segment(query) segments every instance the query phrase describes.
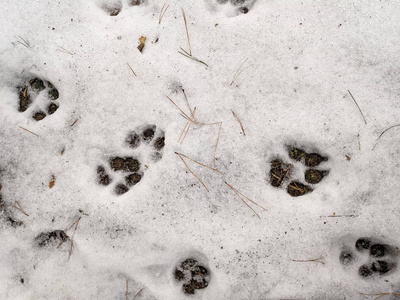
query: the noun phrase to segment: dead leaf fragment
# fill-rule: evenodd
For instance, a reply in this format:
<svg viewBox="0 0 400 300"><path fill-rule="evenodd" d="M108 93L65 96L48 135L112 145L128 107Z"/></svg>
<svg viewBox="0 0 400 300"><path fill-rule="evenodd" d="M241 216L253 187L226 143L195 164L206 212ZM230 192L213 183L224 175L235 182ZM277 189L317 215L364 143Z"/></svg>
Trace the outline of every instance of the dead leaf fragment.
<svg viewBox="0 0 400 300"><path fill-rule="evenodd" d="M139 38L140 45L139 43L139 46L137 47L140 52L142 52L143 49L145 45L146 39L146 37L142 36Z"/></svg>
<svg viewBox="0 0 400 300"><path fill-rule="evenodd" d="M49 183L49 187L50 189L54 187L56 178L53 174L51 180Z"/></svg>

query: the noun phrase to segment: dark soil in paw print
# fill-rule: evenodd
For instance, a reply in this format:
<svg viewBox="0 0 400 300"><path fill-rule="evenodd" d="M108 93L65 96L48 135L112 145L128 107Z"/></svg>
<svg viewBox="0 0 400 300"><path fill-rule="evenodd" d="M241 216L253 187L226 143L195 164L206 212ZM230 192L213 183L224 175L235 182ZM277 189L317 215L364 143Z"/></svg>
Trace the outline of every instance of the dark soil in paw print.
<svg viewBox="0 0 400 300"><path fill-rule="evenodd" d="M126 176L126 185L129 187L131 187L135 185L140 182L140 181L142 177L141 175L137 173L132 173L134 174L129 174L131 175Z"/></svg>
<svg viewBox="0 0 400 300"><path fill-rule="evenodd" d="M189 258L184 261L178 266L176 267L174 272L174 276L176 280L183 283L182 287L185 294L195 294L197 289L203 289L207 287L209 283L210 277L208 270L203 266L202 266L194 259Z"/></svg>
<svg viewBox="0 0 400 300"><path fill-rule="evenodd" d="M104 4L100 7L110 16L116 16L121 12L122 8L122 3L118 1L117 2L107 3L102 3Z"/></svg>
<svg viewBox="0 0 400 300"><path fill-rule="evenodd" d="M305 158L306 152L304 150L293 147L289 147L289 157L297 161L300 161L304 156Z"/></svg>
<svg viewBox="0 0 400 300"><path fill-rule="evenodd" d="M157 129L153 126L150 127L145 129L142 134L142 139L147 142L151 141L153 138L155 133L155 129Z"/></svg>
<svg viewBox="0 0 400 300"><path fill-rule="evenodd" d="M161 137L157 139L154 143L154 147L156 150L160 150L164 148L165 144L165 137Z"/></svg>
<svg viewBox="0 0 400 300"><path fill-rule="evenodd" d="M280 160L274 160L270 162L271 166L270 173L270 182L272 186L276 187L280 187L284 181L288 178L288 176L290 169L290 165L284 163Z"/></svg>
<svg viewBox="0 0 400 300"><path fill-rule="evenodd" d="M140 136L135 132L130 132L132 133L129 133L126 139L126 142L130 147L135 149L135 148L139 147L139 146L141 142Z"/></svg>
<svg viewBox="0 0 400 300"><path fill-rule="evenodd" d="M370 255L374 257L381 257L385 255L387 251L385 245L377 244L375 244L371 246L370 251Z"/></svg>
<svg viewBox="0 0 400 300"><path fill-rule="evenodd" d="M32 116L34 120L35 119L37 121L43 120L46 116L46 114L44 112L40 111L38 112L37 112Z"/></svg>
<svg viewBox="0 0 400 300"><path fill-rule="evenodd" d="M118 195L122 195L129 191L129 188L125 185L120 183L115 186L115 193Z"/></svg>
<svg viewBox="0 0 400 300"><path fill-rule="evenodd" d="M395 259L398 255L394 247L387 244L375 243L377 239L366 237L362 237L357 239L354 244L355 253L348 249L342 251L339 256L339 262L345 266L348 266L354 262L357 256L359 261L363 256L366 263L358 267L358 273L362 278L366 278L386 275L396 268L397 264ZM379 257L386 257L383 259L375 259Z"/></svg>
<svg viewBox="0 0 400 300"><path fill-rule="evenodd" d="M343 250L340 254L339 259L341 264L342 263L344 265L349 265L353 263L354 261L354 257L351 251L347 250Z"/></svg>
<svg viewBox="0 0 400 300"><path fill-rule="evenodd" d="M111 181L110 177L107 173L104 167L102 166L98 166L97 171L98 179L98 183L105 186L109 185Z"/></svg>
<svg viewBox="0 0 400 300"><path fill-rule="evenodd" d="M39 247L43 247L49 245L55 245L56 243L60 243L65 240L70 239L69 238L64 231L60 230L54 230L56 231L42 233L38 235L35 239L35 241L38 245Z"/></svg>
<svg viewBox="0 0 400 300"><path fill-rule="evenodd" d="M319 165L322 161L325 161L329 160L325 157L323 157L317 153L311 153L305 155L305 165L308 167L315 167Z"/></svg>
<svg viewBox="0 0 400 300"><path fill-rule="evenodd" d="M110 159L110 166L113 171L114 171L135 172L139 170L140 166L140 165L139 161L131 157L124 158L120 157L114 157Z"/></svg>
<svg viewBox="0 0 400 300"><path fill-rule="evenodd" d="M130 6L136 6L145 5L147 4L147 0L129 0L128 2Z"/></svg>
<svg viewBox="0 0 400 300"><path fill-rule="evenodd" d="M59 93L52 83L41 79L36 77L32 79L26 84L22 87L18 88L19 100L19 106L18 111L22 113L28 110L38 96L42 93L46 93L45 90L48 90L45 101L48 103L46 107L41 107L41 110L33 111L32 117L34 120L39 121L43 120L46 116L55 113L59 107L58 103L55 103L59 97Z"/></svg>
<svg viewBox="0 0 400 300"><path fill-rule="evenodd" d="M356 241L355 246L356 250L361 251L365 250L370 248L371 241L367 238L360 238Z"/></svg>
<svg viewBox="0 0 400 300"><path fill-rule="evenodd" d="M250 10L246 7L241 7L240 9L239 7L239 12L243 14L247 14L249 11Z"/></svg>
<svg viewBox="0 0 400 300"><path fill-rule="evenodd" d="M299 182L292 181L288 186L287 191L291 196L296 197L304 195L313 191L314 190L310 187Z"/></svg>
<svg viewBox="0 0 400 300"><path fill-rule="evenodd" d="M246 14L248 13L254 4L255 4L256 0L229 0L230 4L234 6L237 10L239 13ZM224 5L228 3L228 0L216 0L216 3L220 5Z"/></svg>
<svg viewBox="0 0 400 300"><path fill-rule="evenodd" d="M312 184L316 184L320 182L327 174L329 172L312 169L307 169L305 173L305 181L308 183Z"/></svg>

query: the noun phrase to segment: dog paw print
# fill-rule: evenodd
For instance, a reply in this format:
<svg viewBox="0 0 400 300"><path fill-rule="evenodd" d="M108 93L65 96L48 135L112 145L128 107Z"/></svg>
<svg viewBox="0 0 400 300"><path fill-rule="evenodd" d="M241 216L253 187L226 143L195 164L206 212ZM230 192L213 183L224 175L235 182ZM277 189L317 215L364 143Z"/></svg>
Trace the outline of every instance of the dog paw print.
<svg viewBox="0 0 400 300"><path fill-rule="evenodd" d="M106 1L99 1L98 4L100 8L110 16L116 16L122 11L123 7L122 1L118 0L110 0ZM127 2L129 6L136 6L145 5L149 2L146 0L128 0Z"/></svg>
<svg viewBox="0 0 400 300"><path fill-rule="evenodd" d="M46 232L40 233L35 239L36 244L40 247L55 246L59 245L62 242L69 240L69 238L64 231L60 230L54 230L56 231Z"/></svg>
<svg viewBox="0 0 400 300"><path fill-rule="evenodd" d="M174 277L176 281L182 283L182 289L185 294L195 294L196 290L205 288L208 286L210 278L209 271L196 260L191 258L188 258L175 268L174 273Z"/></svg>
<svg viewBox="0 0 400 300"><path fill-rule="evenodd" d="M147 163L144 164L140 161L147 160L151 163L155 163L162 159L162 151L165 145L165 138L163 130L158 130L154 124L135 131L129 132L125 140L125 147L133 151L132 155L116 155L107 158L107 162L97 166L97 182L103 186L107 186L113 182L116 182L114 189L114 193L117 195L121 195L126 193L134 186L140 182L144 175L145 171L148 167Z"/></svg>
<svg viewBox="0 0 400 300"><path fill-rule="evenodd" d="M313 191L315 185L322 181L322 180L329 172L326 170L321 170L314 168L329 159L317 153L308 153L302 149L290 146L288 148L288 157L295 162L292 164L287 163L282 159L273 159L270 163L271 166L269 176L271 185L278 188L285 187L289 195L296 197L305 195ZM291 179L295 165L301 166L306 168L304 171L304 181L309 184L302 183L300 180L291 180Z"/></svg>
<svg viewBox="0 0 400 300"><path fill-rule="evenodd" d="M46 116L51 115L56 112L59 107L58 99L59 97L59 93L52 83L48 81L44 81L37 77L31 79L23 86L18 88L19 100L19 106L18 111L23 113L28 111L31 115L34 120L39 121L43 120Z"/></svg>
<svg viewBox="0 0 400 300"><path fill-rule="evenodd" d="M396 257L398 256L398 248L381 242L377 239L366 237L362 237L357 239L353 246L344 246L339 256L340 263L345 267L353 267L357 262L361 261L365 262L359 266L355 266L358 270L358 275L364 279L387 275L394 271L397 267Z"/></svg>

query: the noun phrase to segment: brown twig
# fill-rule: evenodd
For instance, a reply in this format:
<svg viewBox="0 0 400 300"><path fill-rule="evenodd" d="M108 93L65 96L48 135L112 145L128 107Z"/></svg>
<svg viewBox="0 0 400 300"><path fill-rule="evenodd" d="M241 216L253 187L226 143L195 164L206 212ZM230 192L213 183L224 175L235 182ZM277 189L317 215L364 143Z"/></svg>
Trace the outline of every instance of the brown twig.
<svg viewBox="0 0 400 300"><path fill-rule="evenodd" d="M182 156L202 166L210 169L214 171L222 174L222 172L214 168L207 165L201 163L181 153L176 152L174 153L180 156Z"/></svg>
<svg viewBox="0 0 400 300"><path fill-rule="evenodd" d="M74 54L72 53L66 49L60 46L59 47L59 48L63 49L58 51L65 53L72 55Z"/></svg>
<svg viewBox="0 0 400 300"><path fill-rule="evenodd" d="M351 218L360 217L357 215L330 215L326 216L319 216L322 217L329 217L333 218L338 217L346 217Z"/></svg>
<svg viewBox="0 0 400 300"><path fill-rule="evenodd" d="M205 184L201 180L189 167L186 163L185 161L180 154L176 153L183 162L187 168L192 174L194 176L198 179L198 180L204 187L207 191L208 193L209 191Z"/></svg>
<svg viewBox="0 0 400 300"><path fill-rule="evenodd" d="M358 104L353 96L349 90L348 91L348 92L355 103L360 112L360 114L361 114L366 125L367 125L366 119L365 118Z"/></svg>
<svg viewBox="0 0 400 300"><path fill-rule="evenodd" d="M126 300L128 300L128 280L126 280Z"/></svg>
<svg viewBox="0 0 400 300"><path fill-rule="evenodd" d="M248 59L247 57L246 59L239 68L235 74L230 85L231 87L232 85L243 71L252 66L254 65L250 65L242 69L243 65L245 64Z"/></svg>
<svg viewBox="0 0 400 300"><path fill-rule="evenodd" d="M30 215L26 213L18 201L16 201L16 203L18 206L18 207L15 205L12 206L17 209L23 213L24 215L28 216Z"/></svg>
<svg viewBox="0 0 400 300"><path fill-rule="evenodd" d="M76 118L72 124L69 126L72 127L79 121L79 118Z"/></svg>
<svg viewBox="0 0 400 300"><path fill-rule="evenodd" d="M389 130L395 127L396 127L400 126L400 124L396 124L398 125L394 125L388 128L381 133L378 138L373 148L371 149L374 150L379 140L382 136L382 135L388 131Z"/></svg>
<svg viewBox="0 0 400 300"><path fill-rule="evenodd" d="M38 137L40 136L35 133L23 127L19 126L20 128Z"/></svg>
<svg viewBox="0 0 400 300"><path fill-rule="evenodd" d="M216 153L219 141L221 130L222 126L222 122L220 122L219 131L218 130L218 135L215 147L214 154L214 160L213 158L214 168L216 165L215 161L216 157Z"/></svg>
<svg viewBox="0 0 400 300"><path fill-rule="evenodd" d="M375 298L373 299L376 300L384 296L389 295L399 296L400 298L400 294L390 292L389 294L389 292L387 293L372 294L364 293L360 293L360 295L373 296L379 296Z"/></svg>
<svg viewBox="0 0 400 300"><path fill-rule="evenodd" d="M136 77L137 77L136 73L134 71L130 65L131 64L127 63L128 66L134 75Z"/></svg>
<svg viewBox="0 0 400 300"><path fill-rule="evenodd" d="M168 4L166 7L164 11L164 8L166 4L165 2L160 12L159 19L159 25L161 22L163 17L169 6Z"/></svg>
<svg viewBox="0 0 400 300"><path fill-rule="evenodd" d="M244 128L240 120L233 110L231 108L231 111L233 115L240 125L242 131L244 136L246 135L244 129Z"/></svg>
<svg viewBox="0 0 400 300"><path fill-rule="evenodd" d="M136 300L134 299L142 292L144 288L142 288L142 290L141 288L133 298L132 300Z"/></svg>
<svg viewBox="0 0 400 300"><path fill-rule="evenodd" d="M308 260L293 260L291 261L298 262L314 262L318 263L325 264L322 260L321 262L321 259L312 259Z"/></svg>
<svg viewBox="0 0 400 300"><path fill-rule="evenodd" d="M255 213L257 217L261 219L261 218L255 211L245 200L246 199L264 210L268 210L267 209L261 206L243 194L231 185L225 181L225 184L229 186L235 193L243 202L245 204ZM242 198L244 197L245 199Z"/></svg>
<svg viewBox="0 0 400 300"><path fill-rule="evenodd" d="M360 136L358 133L357 137L358 141L359 151L361 151L361 145L360 140Z"/></svg>
<svg viewBox="0 0 400 300"><path fill-rule="evenodd" d="M192 56L192 53L191 48L189 35L188 30L186 18L185 13L183 8L181 8L182 13L185 25L187 36L188 43L189 49L189 55Z"/></svg>

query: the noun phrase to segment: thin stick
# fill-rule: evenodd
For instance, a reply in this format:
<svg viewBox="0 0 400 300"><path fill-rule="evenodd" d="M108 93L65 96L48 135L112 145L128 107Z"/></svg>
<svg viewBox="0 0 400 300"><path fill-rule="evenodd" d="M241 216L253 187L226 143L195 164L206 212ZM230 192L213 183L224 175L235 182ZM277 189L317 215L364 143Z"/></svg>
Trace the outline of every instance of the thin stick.
<svg viewBox="0 0 400 300"><path fill-rule="evenodd" d="M367 124L366 120L358 104L353 96L349 90L348 91L348 92L355 103L360 112L360 113L362 116L365 123L366 124Z"/></svg>
<svg viewBox="0 0 400 300"><path fill-rule="evenodd" d="M246 59L237 71L234 76L230 85L231 87L232 85L240 75L243 71L252 66L254 65L250 65L242 69L241 69L248 59L246 57Z"/></svg>
<svg viewBox="0 0 400 300"><path fill-rule="evenodd" d="M360 136L358 133L357 137L358 141L359 151L361 151L361 145L360 140Z"/></svg>
<svg viewBox="0 0 400 300"><path fill-rule="evenodd" d="M73 246L74 242L73 238L74 240L74 235L78 227L80 219L82 218L80 216L77 221L74 223L76 223L73 234L72 233L71 240L71 245L68 260L72 254Z"/></svg>
<svg viewBox="0 0 400 300"><path fill-rule="evenodd" d="M69 126L72 127L78 122L79 118L75 119L74 122Z"/></svg>
<svg viewBox="0 0 400 300"><path fill-rule="evenodd" d="M185 99L191 114L193 113L193 109L192 111L189 101L187 97L184 89L182 89L182 91L184 95Z"/></svg>
<svg viewBox="0 0 400 300"><path fill-rule="evenodd" d="M170 97L166 96L180 111L187 120L191 120L190 119L184 111L173 101Z"/></svg>
<svg viewBox="0 0 400 300"><path fill-rule="evenodd" d="M128 62L127 64L134 75L136 78L137 76L133 69L132 68L129 64Z"/></svg>
<svg viewBox="0 0 400 300"><path fill-rule="evenodd" d="M18 201L16 201L16 203L18 206L18 207L15 205L13 205L13 207L21 211L24 215L28 216L30 215L26 213Z"/></svg>
<svg viewBox="0 0 400 300"><path fill-rule="evenodd" d="M177 52L180 54L186 57L198 62L203 64L208 67L209 67L208 64L207 64L203 61L202 61L188 53L188 52L181 48L181 50L185 52L186 53L183 53L179 51Z"/></svg>
<svg viewBox="0 0 400 300"><path fill-rule="evenodd" d="M144 288L142 288L142 290L141 288L133 298L133 300L135 300L136 297L141 293Z"/></svg>
<svg viewBox="0 0 400 300"><path fill-rule="evenodd" d="M183 162L187 168L193 175L194 176L195 176L204 187L207 191L208 192L209 192L208 188L206 186L194 172L192 172L192 171L188 166L183 158L177 153L176 153Z"/></svg>
<svg viewBox="0 0 400 300"><path fill-rule="evenodd" d="M220 125L217 139L214 152L214 160L213 158L214 168L216 165L215 161L216 157L216 153L219 140L222 126L222 122L220 122Z"/></svg>
<svg viewBox="0 0 400 300"><path fill-rule="evenodd" d="M67 230L67 233L76 223L76 226L73 234L74 234L76 230L79 222L81 218L80 216ZM65 240L67 236L65 233L65 237L64 235L63 239L57 247L58 248L60 247Z"/></svg>
<svg viewBox="0 0 400 300"><path fill-rule="evenodd" d="M180 156L182 156L202 166L210 169L214 171L222 174L222 172L218 170L207 165L201 163L181 153L176 152L174 153Z"/></svg>
<svg viewBox="0 0 400 300"><path fill-rule="evenodd" d="M258 204L246 196L242 193L232 186L231 186L232 188L238 192L238 193L249 201L261 208L261 209L266 210L267 210L267 209Z"/></svg>
<svg viewBox="0 0 400 300"><path fill-rule="evenodd" d="M126 280L126 300L128 300L128 280Z"/></svg>
<svg viewBox="0 0 400 300"><path fill-rule="evenodd" d="M236 189L234 189L231 185L226 182L224 183L227 184L235 193L242 201L242 202L252 210L257 217L261 219L261 218L255 211L241 196Z"/></svg>
<svg viewBox="0 0 400 300"><path fill-rule="evenodd" d="M182 144L188 133L193 120L194 120L195 116L195 114L196 108L195 108L191 116L191 119L187 122L189 122L186 132L180 144Z"/></svg>
<svg viewBox="0 0 400 300"><path fill-rule="evenodd" d="M35 133L27 129L20 126L19 125L20 128L38 137L40 136Z"/></svg>
<svg viewBox="0 0 400 300"><path fill-rule="evenodd" d="M376 300L386 295L389 295L400 296L400 294L392 293L385 293L375 294L359 293L360 295L373 296L379 296L373 299Z"/></svg>
<svg viewBox="0 0 400 300"><path fill-rule="evenodd" d="M168 4L167 6L164 11L164 8L166 4L164 2L164 4L160 12L159 19L159 25L161 22L163 17L169 6Z"/></svg>
<svg viewBox="0 0 400 300"><path fill-rule="evenodd" d="M19 41L16 41L19 43L28 48L30 48L30 43L26 40L20 36L19 37L23 42L23 43Z"/></svg>
<svg viewBox="0 0 400 300"><path fill-rule="evenodd" d="M382 135L388 131L389 130L395 127L396 127L400 126L400 124L396 124L398 125L394 125L388 128L381 133L378 138L372 150L374 150L379 140L382 136Z"/></svg>
<svg viewBox="0 0 400 300"><path fill-rule="evenodd" d="M188 43L189 49L189 55L192 56L190 41L188 30L186 18L185 13L182 7L181 9L185 25L187 36Z"/></svg>
<svg viewBox="0 0 400 300"><path fill-rule="evenodd" d="M322 217L330 217L334 218L339 217L346 217L351 218L360 217L357 215L330 215L326 216L319 216Z"/></svg>
<svg viewBox="0 0 400 300"><path fill-rule="evenodd" d="M324 262L320 261L322 259L313 259L309 260L293 260L291 261L298 262L315 262L323 264L325 264Z"/></svg>
<svg viewBox="0 0 400 300"><path fill-rule="evenodd" d="M231 108L231 113L232 111L233 115L240 125L242 131L244 135L245 136L246 136L243 125L242 124L240 120L233 110Z"/></svg>
<svg viewBox="0 0 400 300"><path fill-rule="evenodd" d="M180 141L182 137L182 136L184 133L186 129L190 122L191 124L191 122L192 121L188 120L185 125L184 129L182 131L180 136L178 140L178 143L180 143Z"/></svg>
<svg viewBox="0 0 400 300"><path fill-rule="evenodd" d="M74 54L72 53L66 49L60 46L59 47L59 48L63 49L58 51L66 53L72 55Z"/></svg>

